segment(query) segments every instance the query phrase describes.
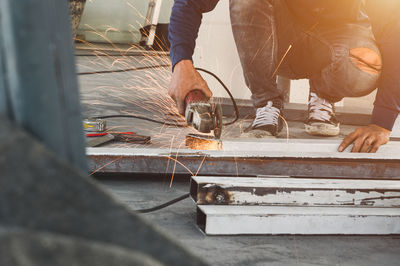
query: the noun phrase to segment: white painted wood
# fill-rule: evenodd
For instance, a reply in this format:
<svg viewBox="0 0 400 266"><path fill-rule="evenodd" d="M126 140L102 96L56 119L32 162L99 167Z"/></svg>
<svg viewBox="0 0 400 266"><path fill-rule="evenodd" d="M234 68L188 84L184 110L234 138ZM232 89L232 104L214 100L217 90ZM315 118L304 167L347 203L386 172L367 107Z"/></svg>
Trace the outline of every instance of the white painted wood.
<svg viewBox="0 0 400 266"><path fill-rule="evenodd" d="M206 177L198 176L192 178L201 187L198 193L198 204L215 204L213 195L217 187L223 189L229 196L229 205L280 205L303 206L333 206L358 205L380 207L400 207L400 181L384 180L365 180L343 179L314 179L292 178L260 178L238 177Z"/></svg>
<svg viewBox="0 0 400 266"><path fill-rule="evenodd" d="M394 208L366 208L344 207L292 207L270 206L198 206L200 210L205 216L205 225L204 230L206 234L211 235L276 234L293 234L312 235L329 234L352 235L377 235L400 234L400 209Z"/></svg>

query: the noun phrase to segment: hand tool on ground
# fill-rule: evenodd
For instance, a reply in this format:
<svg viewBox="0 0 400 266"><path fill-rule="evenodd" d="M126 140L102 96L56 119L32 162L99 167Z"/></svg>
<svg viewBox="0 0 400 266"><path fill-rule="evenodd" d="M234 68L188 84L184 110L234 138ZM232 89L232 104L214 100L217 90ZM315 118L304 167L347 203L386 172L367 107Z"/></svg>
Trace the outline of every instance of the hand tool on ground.
<svg viewBox="0 0 400 266"><path fill-rule="evenodd" d="M98 133L86 133L87 141L87 146L90 147L95 147L106 143L111 141L115 141L131 143L140 144L149 144L151 140L150 136L139 135L134 132L102 132Z"/></svg>
<svg viewBox="0 0 400 266"><path fill-rule="evenodd" d="M220 139L222 131L222 106L218 103L210 103L205 95L202 91L198 90L193 90L186 95L185 102L186 106L185 113L185 118L188 125L193 127L197 130L202 133L210 133L212 130L216 139Z"/></svg>
<svg viewBox="0 0 400 266"><path fill-rule="evenodd" d="M114 136L111 134L105 133L105 135L93 136L87 136L86 141L87 148L88 147L96 147L114 140Z"/></svg>
<svg viewBox="0 0 400 266"><path fill-rule="evenodd" d="M106 121L102 119L95 119L89 118L83 120L83 127L84 131L91 132L104 132L106 129Z"/></svg>
<svg viewBox="0 0 400 266"><path fill-rule="evenodd" d="M139 135L134 132L109 132L114 136L114 140L117 141L119 141L131 143L145 144L149 144L151 140L151 136Z"/></svg>

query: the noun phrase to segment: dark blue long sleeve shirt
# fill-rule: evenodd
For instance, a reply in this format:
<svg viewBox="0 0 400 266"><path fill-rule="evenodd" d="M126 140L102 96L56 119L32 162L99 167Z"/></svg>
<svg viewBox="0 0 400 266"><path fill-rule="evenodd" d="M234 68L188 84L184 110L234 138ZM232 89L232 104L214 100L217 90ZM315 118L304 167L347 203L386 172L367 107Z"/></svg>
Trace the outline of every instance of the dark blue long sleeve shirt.
<svg viewBox="0 0 400 266"><path fill-rule="evenodd" d="M372 115L371 123L385 128L391 130L400 112L400 25L400 0L368 0L367 5L367 10L370 17L376 40L382 55L383 63L381 77Z"/></svg>
<svg viewBox="0 0 400 266"><path fill-rule="evenodd" d="M395 121L400 111L400 20L399 16L392 16L392 22L388 24L390 30L376 38L383 58L383 67L381 79L371 119L371 123L387 129L392 130ZM180 61L187 59L192 60L196 41L202 18L202 14L213 10L218 2L218 0L175 0L171 15L169 30L169 40L171 44L171 49L170 54L173 67ZM398 14L400 10L394 10L393 12Z"/></svg>
<svg viewBox="0 0 400 266"><path fill-rule="evenodd" d="M169 28L169 40L171 45L170 50L170 55L173 67L180 61L186 59L191 59L194 52L195 45L195 41L197 38L202 18L202 14L207 12L213 10L218 2L218 0L175 0L172 10Z"/></svg>

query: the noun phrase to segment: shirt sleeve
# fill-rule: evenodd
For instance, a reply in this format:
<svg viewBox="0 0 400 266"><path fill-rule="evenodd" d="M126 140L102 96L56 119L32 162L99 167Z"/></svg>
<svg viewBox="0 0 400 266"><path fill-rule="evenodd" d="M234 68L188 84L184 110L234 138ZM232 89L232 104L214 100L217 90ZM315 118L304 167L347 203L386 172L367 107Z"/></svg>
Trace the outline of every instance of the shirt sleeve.
<svg viewBox="0 0 400 266"><path fill-rule="evenodd" d="M383 67L377 95L374 105L371 121L371 123L380 126L389 130L392 130L396 119L400 112L400 49L399 51L400 43L400 19L397 18L395 22L392 22L387 26L392 28L386 31L390 34L385 34L380 38L376 38L383 58Z"/></svg>
<svg viewBox="0 0 400 266"><path fill-rule="evenodd" d="M218 2L218 0L175 0L172 10L169 27L170 55L173 68L180 61L186 59L192 60L192 57L194 52L195 44L200 26L203 13L213 10Z"/></svg>

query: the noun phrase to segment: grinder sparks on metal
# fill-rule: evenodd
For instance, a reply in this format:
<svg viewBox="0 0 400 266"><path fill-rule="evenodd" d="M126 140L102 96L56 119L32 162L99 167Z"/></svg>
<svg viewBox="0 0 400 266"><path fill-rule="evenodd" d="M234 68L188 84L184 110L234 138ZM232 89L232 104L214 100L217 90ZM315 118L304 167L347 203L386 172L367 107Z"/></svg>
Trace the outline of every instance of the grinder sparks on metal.
<svg viewBox="0 0 400 266"><path fill-rule="evenodd" d="M186 141L185 143L187 148L198 150L221 150L222 148L222 141L218 139L216 139L212 136L196 134L188 134L186 137Z"/></svg>

